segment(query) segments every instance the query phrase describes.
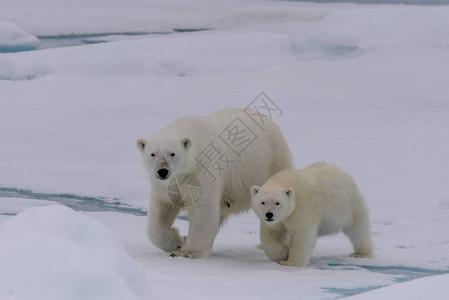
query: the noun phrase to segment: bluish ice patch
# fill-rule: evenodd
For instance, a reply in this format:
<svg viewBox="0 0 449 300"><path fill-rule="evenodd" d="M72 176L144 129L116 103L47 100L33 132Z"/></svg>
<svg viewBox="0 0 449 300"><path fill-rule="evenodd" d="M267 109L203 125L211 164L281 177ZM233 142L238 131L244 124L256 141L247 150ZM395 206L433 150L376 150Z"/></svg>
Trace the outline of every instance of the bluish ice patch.
<svg viewBox="0 0 449 300"><path fill-rule="evenodd" d="M117 39L133 36L140 36L157 35L177 33L186 33L209 30L206 28L185 28L187 29L179 28L169 29L165 31L147 32L130 32L114 33L84 34L61 35L51 36L37 36L40 45L32 47L21 46L9 47L0 47L0 53L8 53L28 51L47 49L54 48L67 47L106 43L110 41L109 38L113 36Z"/></svg>
<svg viewBox="0 0 449 300"><path fill-rule="evenodd" d="M381 288L386 286L379 285L375 285L377 286L359 287L350 289L338 288L322 288L325 292L336 295L335 299L337 299L351 296L370 291L376 289Z"/></svg>
<svg viewBox="0 0 449 300"><path fill-rule="evenodd" d="M36 46L24 46L20 45L18 46L0 46L0 53L7 53L20 52L37 50L39 48Z"/></svg>
<svg viewBox="0 0 449 300"><path fill-rule="evenodd" d="M353 57L359 50L359 46L333 44L329 43L315 42L311 41L306 43L292 46L292 50L295 55L301 60L329 59L327 60L346 58Z"/></svg>
<svg viewBox="0 0 449 300"><path fill-rule="evenodd" d="M120 37L139 36L159 34L167 34L168 32L141 33L138 32L129 32L125 33L115 33L93 34L78 34L68 35L46 36L37 36L40 42L40 46L36 50L53 48L66 47L86 45L104 43L108 42L108 38L112 36Z"/></svg>
<svg viewBox="0 0 449 300"><path fill-rule="evenodd" d="M442 270L435 270L415 267L399 266L381 266L359 265L328 264L329 267L338 267L346 269L350 267L354 267L358 269L364 269L372 272L385 274L394 276L394 281L398 283L412 280L425 277L445 274L449 274L449 268ZM345 288L333 288L323 287L322 289L330 294L334 294L336 299L354 295L383 287L385 286L369 286L367 287L360 287L344 289Z"/></svg>
<svg viewBox="0 0 449 300"><path fill-rule="evenodd" d="M44 200L61 203L77 211L109 211L132 214L139 216L143 216L147 214L147 212L139 208L133 208L121 202L120 199L114 198L92 197L79 196L71 194L56 194L38 193L31 191L22 189L12 188L0 187L0 197L17 198ZM14 215L13 213L8 215Z"/></svg>
<svg viewBox="0 0 449 300"><path fill-rule="evenodd" d="M40 43L39 50L42 49L56 48L65 47L77 46L84 45L101 43L105 43L106 41L101 39L101 36L96 37L74 36L63 36L59 37L58 36L54 37L39 37Z"/></svg>
<svg viewBox="0 0 449 300"><path fill-rule="evenodd" d="M427 276L438 275L449 273L449 269L443 270L436 270L420 268L416 267L398 266L376 266L362 265L358 267L374 272L395 275L402 275L407 276L410 278L418 278Z"/></svg>
<svg viewBox="0 0 449 300"><path fill-rule="evenodd" d="M0 215L5 216L14 216L17 214L14 213L0 212Z"/></svg>
<svg viewBox="0 0 449 300"><path fill-rule="evenodd" d="M381 266L359 265L351 265L351 266L368 270L368 271L392 275L397 275L406 276L412 278L417 278L434 275L439 275L449 273L449 269L443 270L437 270L420 268L416 267L398 266ZM348 267L348 265L338 264L328 264L328 266L333 267Z"/></svg>

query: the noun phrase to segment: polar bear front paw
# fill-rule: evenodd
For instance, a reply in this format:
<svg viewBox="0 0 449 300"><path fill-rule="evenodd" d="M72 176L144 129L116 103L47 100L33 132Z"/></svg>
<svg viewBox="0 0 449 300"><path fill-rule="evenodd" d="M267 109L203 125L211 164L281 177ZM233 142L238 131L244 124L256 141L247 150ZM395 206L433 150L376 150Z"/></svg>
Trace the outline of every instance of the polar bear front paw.
<svg viewBox="0 0 449 300"><path fill-rule="evenodd" d="M184 251L181 250L177 251L173 251L170 255L170 257L182 257L194 259L199 258L205 257L206 256L203 252L199 251Z"/></svg>
<svg viewBox="0 0 449 300"><path fill-rule="evenodd" d="M181 239L176 240L172 240L164 241L160 246L161 249L165 252L171 253L171 252L180 250L183 246L185 242Z"/></svg>

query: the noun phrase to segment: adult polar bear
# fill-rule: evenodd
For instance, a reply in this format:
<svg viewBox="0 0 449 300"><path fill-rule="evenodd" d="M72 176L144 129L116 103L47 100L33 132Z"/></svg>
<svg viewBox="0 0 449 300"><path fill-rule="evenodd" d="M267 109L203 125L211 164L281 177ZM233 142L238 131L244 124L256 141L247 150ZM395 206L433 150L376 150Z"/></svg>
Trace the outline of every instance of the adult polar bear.
<svg viewBox="0 0 449 300"><path fill-rule="evenodd" d="M214 240L219 228L229 215L246 211L251 207L250 186L262 184L275 173L286 168L293 168L293 159L287 143L277 125L267 117L253 110L236 108L222 110L204 117L184 117L176 120L163 129L151 140L139 139L136 144L142 155L144 167L148 170L152 189L147 222L147 236L154 245L173 256L192 258L206 257L211 253ZM177 229L172 226L181 209L187 211L189 222L188 237L181 237ZM188 180L194 178L200 191L199 197L191 200L193 205L189 205L182 200L188 198L189 185L179 185L177 181ZM171 188L176 179L175 191Z"/></svg>

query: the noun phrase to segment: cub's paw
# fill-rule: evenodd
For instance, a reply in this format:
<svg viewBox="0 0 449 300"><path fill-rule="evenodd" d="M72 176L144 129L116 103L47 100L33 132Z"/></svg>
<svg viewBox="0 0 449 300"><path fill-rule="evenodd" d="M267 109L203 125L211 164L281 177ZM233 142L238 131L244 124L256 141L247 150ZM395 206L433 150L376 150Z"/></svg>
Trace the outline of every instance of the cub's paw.
<svg viewBox="0 0 449 300"><path fill-rule="evenodd" d="M356 253L352 253L348 256L355 258L371 258L374 256L371 254Z"/></svg>
<svg viewBox="0 0 449 300"><path fill-rule="evenodd" d="M170 257L182 257L194 259L199 258L205 257L204 253L199 251L184 251L180 250L178 251L173 251L170 255Z"/></svg>
<svg viewBox="0 0 449 300"><path fill-rule="evenodd" d="M285 266L290 266L301 267L305 265L302 265L299 263L286 260L284 261L279 261L278 264Z"/></svg>

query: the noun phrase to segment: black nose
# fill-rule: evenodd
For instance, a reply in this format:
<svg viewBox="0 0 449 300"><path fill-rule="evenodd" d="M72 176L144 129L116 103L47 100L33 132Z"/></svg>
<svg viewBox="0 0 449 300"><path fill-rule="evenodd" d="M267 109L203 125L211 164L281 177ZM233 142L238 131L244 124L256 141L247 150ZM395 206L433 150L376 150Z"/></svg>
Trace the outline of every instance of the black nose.
<svg viewBox="0 0 449 300"><path fill-rule="evenodd" d="M271 220L273 217L274 216L273 213L269 212L267 212L265 216L266 216L267 220Z"/></svg>
<svg viewBox="0 0 449 300"><path fill-rule="evenodd" d="M157 173L160 179L164 180L168 178L169 172L169 170L164 168L157 170Z"/></svg>

